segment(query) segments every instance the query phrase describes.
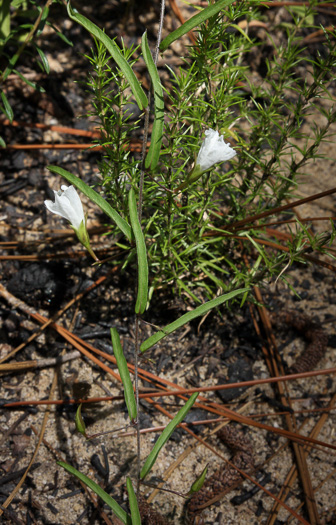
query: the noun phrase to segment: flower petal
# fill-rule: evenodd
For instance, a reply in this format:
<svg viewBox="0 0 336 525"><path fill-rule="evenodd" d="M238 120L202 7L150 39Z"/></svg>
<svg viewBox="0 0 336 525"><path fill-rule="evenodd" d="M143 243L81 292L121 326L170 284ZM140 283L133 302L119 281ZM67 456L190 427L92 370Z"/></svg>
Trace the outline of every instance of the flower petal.
<svg viewBox="0 0 336 525"><path fill-rule="evenodd" d="M70 202L76 214L80 219L80 222L84 221L85 224L85 221L84 212L81 200L76 190L73 186L69 186L64 192L64 196L69 199Z"/></svg>
<svg viewBox="0 0 336 525"><path fill-rule="evenodd" d="M83 221L85 225L85 220L83 208L80 198L77 192L73 186L68 187L63 185L59 191L54 191L55 197L55 202L48 200L45 201L45 205L49 211L58 215L68 220L74 228L77 231Z"/></svg>

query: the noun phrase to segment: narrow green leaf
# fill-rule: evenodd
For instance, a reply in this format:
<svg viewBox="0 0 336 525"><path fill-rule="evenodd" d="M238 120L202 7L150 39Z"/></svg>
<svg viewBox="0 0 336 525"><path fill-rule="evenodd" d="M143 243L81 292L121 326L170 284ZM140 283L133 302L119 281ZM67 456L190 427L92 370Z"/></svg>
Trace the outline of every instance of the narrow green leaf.
<svg viewBox="0 0 336 525"><path fill-rule="evenodd" d="M48 166L49 171L56 173L62 176L74 186L84 193L91 201L98 205L105 214L112 219L124 234L131 242L132 238L132 231L129 225L110 205L106 200L84 182L76 176L64 169L56 166Z"/></svg>
<svg viewBox="0 0 336 525"><path fill-rule="evenodd" d="M96 483L92 480L80 472L70 465L62 461L58 461L57 464L61 466L71 474L75 476L80 480L94 492L110 507L117 517L121 520L123 524L128 525L132 525L131 517L122 509L119 504Z"/></svg>
<svg viewBox="0 0 336 525"><path fill-rule="evenodd" d="M171 436L175 429L183 420L195 402L197 397L199 393L197 392L192 394L190 398L163 431L156 442L152 450L148 456L142 469L140 473L140 479L144 479L154 464L157 458L160 451L165 444Z"/></svg>
<svg viewBox="0 0 336 525"><path fill-rule="evenodd" d="M4 112L7 117L10 121L11 123L13 120L13 111L4 92L1 90L0 94L4 107Z"/></svg>
<svg viewBox="0 0 336 525"><path fill-rule="evenodd" d="M154 169L157 165L159 158L160 151L162 143L163 131L163 126L164 122L163 119L157 119L156 117L153 123L151 138L151 142L145 161L145 166L148 170L148 168Z"/></svg>
<svg viewBox="0 0 336 525"><path fill-rule="evenodd" d="M119 334L115 328L110 328L113 350L117 363L118 368L120 375L124 388L124 395L129 415L131 421L135 420L137 416L137 410L135 397L132 383L126 360L123 351L120 340Z"/></svg>
<svg viewBox="0 0 336 525"><path fill-rule="evenodd" d="M50 72L50 68L48 60L45 54L42 49L35 44L35 47L40 57L43 68L48 75Z"/></svg>
<svg viewBox="0 0 336 525"><path fill-rule="evenodd" d="M151 78L154 92L154 110L155 118L152 131L151 142L145 162L145 167L153 170L157 165L159 158L163 135L164 115L164 102L163 91L159 76L159 74L154 62L148 43L147 32L145 32L142 37L141 45L144 58L146 64Z"/></svg>
<svg viewBox="0 0 336 525"><path fill-rule="evenodd" d="M129 208L130 220L136 244L138 268L138 289L135 310L136 314L143 314L146 308L148 297L148 265L145 240L138 216L136 200L135 194L133 188L129 191Z"/></svg>
<svg viewBox="0 0 336 525"><path fill-rule="evenodd" d="M0 38L3 40L7 38L9 36L10 32L11 25L10 4L10 0L3 0L0 4Z"/></svg>
<svg viewBox="0 0 336 525"><path fill-rule="evenodd" d="M74 46L73 42L69 40L66 36L59 31L56 30L56 32L57 36L67 44L72 47Z"/></svg>
<svg viewBox="0 0 336 525"><path fill-rule="evenodd" d="M192 485L189 492L189 495L191 495L198 491L203 487L206 475L208 470L208 466L206 466L203 470L201 474L195 481Z"/></svg>
<svg viewBox="0 0 336 525"><path fill-rule="evenodd" d="M37 91L43 93L45 92L45 89L42 87L33 82L28 79L17 70L15 69L12 70L21 80L22 80L28 85L33 88ZM8 69L8 71L11 72L11 67L9 67L6 69L6 73ZM16 60L17 59L17 55L15 55ZM8 74L7 77L5 74L6 78L7 78Z"/></svg>
<svg viewBox="0 0 336 525"><path fill-rule="evenodd" d="M73 43L64 35L59 31L58 30L51 22L47 20L46 23L49 26L54 30L58 37L62 39L65 43L72 47L73 47Z"/></svg>
<svg viewBox="0 0 336 525"><path fill-rule="evenodd" d="M43 9L41 19L39 24L38 29L36 33L36 36L38 36L43 32L47 19L49 15L49 7L46 7L46 5ZM37 6L37 8L39 12L40 13L42 9L41 7Z"/></svg>
<svg viewBox="0 0 336 525"><path fill-rule="evenodd" d="M311 13L307 16L307 6L303 5L299 5L297 6L292 6L288 7L288 9L291 13L292 15L296 15L305 23L303 24L306 28L308 26L312 26L314 23L314 15L315 14Z"/></svg>
<svg viewBox="0 0 336 525"><path fill-rule="evenodd" d="M233 24L229 27L231 27L235 29L241 33L243 37L247 39L250 44L253 44L252 40L248 37L247 33L237 24Z"/></svg>
<svg viewBox="0 0 336 525"><path fill-rule="evenodd" d="M13 0L9 3L11 3L12 7L16 8L15 9L19 7L24 4L26 4L26 0Z"/></svg>
<svg viewBox="0 0 336 525"><path fill-rule="evenodd" d="M207 312L216 307L245 292L248 292L248 287L243 289L239 289L220 296L203 304L190 312L183 315L178 319L172 323L163 328L163 330L158 332L150 337L141 344L140 348L141 352L143 352L149 349L159 341L168 335L181 327L185 324L198 317L206 314Z"/></svg>
<svg viewBox="0 0 336 525"><path fill-rule="evenodd" d="M75 423L77 431L86 436L86 427L83 419L81 414L81 410L82 404L80 404L77 409L75 419Z"/></svg>
<svg viewBox="0 0 336 525"><path fill-rule="evenodd" d="M135 493L133 487L131 480L128 476L126 479L126 483L129 499L129 504L131 513L132 525L141 525L141 518Z"/></svg>
<svg viewBox="0 0 336 525"><path fill-rule="evenodd" d="M112 40L96 25L71 7L69 2L67 6L69 17L81 25L104 45L122 71L130 85L132 91L134 95L140 110L144 109L148 104L147 98L141 86L129 64L123 56L117 44Z"/></svg>
<svg viewBox="0 0 336 525"><path fill-rule="evenodd" d="M160 45L160 50L165 51L169 46L173 42L199 25L204 22L211 17L215 15L225 7L232 4L236 0L220 0L215 3L204 9L185 22L184 24L174 31L163 40Z"/></svg>
<svg viewBox="0 0 336 525"><path fill-rule="evenodd" d="M42 18L41 16L41 21L44 22L47 20L49 13L49 7L44 7L43 9ZM39 10L42 8L38 7Z"/></svg>
<svg viewBox="0 0 336 525"><path fill-rule="evenodd" d="M200 297L197 297L183 281L182 279L177 278L177 281L176 281L180 289L184 290L192 299L196 304L201 302L199 298Z"/></svg>
<svg viewBox="0 0 336 525"><path fill-rule="evenodd" d="M6 144L3 138L0 136L0 147L6 148Z"/></svg>

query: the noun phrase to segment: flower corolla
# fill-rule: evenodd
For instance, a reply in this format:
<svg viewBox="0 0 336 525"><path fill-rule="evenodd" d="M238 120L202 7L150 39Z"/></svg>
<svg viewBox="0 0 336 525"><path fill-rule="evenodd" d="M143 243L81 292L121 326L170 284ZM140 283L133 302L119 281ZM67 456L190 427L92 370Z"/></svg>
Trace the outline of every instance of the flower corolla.
<svg viewBox="0 0 336 525"><path fill-rule="evenodd" d="M62 185L61 190L55 191L54 189L55 197L55 202L49 200L43 201L48 210L68 220L76 231L78 231L82 222L85 227L85 218L82 203L77 192L73 186Z"/></svg>
<svg viewBox="0 0 336 525"><path fill-rule="evenodd" d="M55 202L49 200L43 201L48 210L68 220L75 231L79 240L88 251L95 261L99 261L91 248L89 237L86 227L86 220L81 200L77 192L73 186L62 185L61 190L55 191L54 189L55 198Z"/></svg>
<svg viewBox="0 0 336 525"><path fill-rule="evenodd" d="M205 131L206 138L204 140L199 151L196 162L196 170L204 172L208 170L215 164L228 160L232 158L236 155L236 151L228 144L224 142L224 138L216 131L210 129Z"/></svg>

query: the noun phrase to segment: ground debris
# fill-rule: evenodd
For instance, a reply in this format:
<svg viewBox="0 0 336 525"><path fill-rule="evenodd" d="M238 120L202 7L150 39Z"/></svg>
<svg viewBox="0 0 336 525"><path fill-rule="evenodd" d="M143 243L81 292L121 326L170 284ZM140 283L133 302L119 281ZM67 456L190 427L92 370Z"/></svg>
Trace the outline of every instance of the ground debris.
<svg viewBox="0 0 336 525"><path fill-rule="evenodd" d="M147 503L145 499L141 497L138 502L139 510L141 517L141 521L142 525L170 525L169 521L152 507L149 503Z"/></svg>
<svg viewBox="0 0 336 525"><path fill-rule="evenodd" d="M233 453L230 463L223 463L221 467L210 477L205 482L201 490L196 493L190 500L187 507L188 518L190 524L195 524L197 516L213 498L232 487L244 479L243 477L235 467L246 472L252 471L254 467L252 443L249 438L240 430L235 426L230 425L223 428L217 434L218 436Z"/></svg>
<svg viewBox="0 0 336 525"><path fill-rule="evenodd" d="M275 325L281 328L285 325L293 327L296 330L303 336L305 340L309 342L304 352L298 357L296 361L289 369L289 373L293 374L298 373L302 373L313 370L324 355L326 351L328 343L328 336L321 325L321 324L315 322L309 317L301 313L293 310L282 312L278 312L271 315L271 322Z"/></svg>

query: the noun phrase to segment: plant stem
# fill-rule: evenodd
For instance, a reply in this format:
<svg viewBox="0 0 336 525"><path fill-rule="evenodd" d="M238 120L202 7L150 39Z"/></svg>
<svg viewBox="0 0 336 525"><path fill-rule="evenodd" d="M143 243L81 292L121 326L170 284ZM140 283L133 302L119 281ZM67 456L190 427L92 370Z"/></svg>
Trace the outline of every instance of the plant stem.
<svg viewBox="0 0 336 525"><path fill-rule="evenodd" d="M137 452L137 480L136 489L137 497L139 496L140 480L140 473L141 467L140 462L141 458L140 456L141 452L140 435L140 414L139 391L139 380L138 376L139 356L139 348L140 340L139 336L140 320L138 315L136 315L135 326L135 358L134 365L135 387L135 392L137 412L137 416L135 424L136 430Z"/></svg>
<svg viewBox="0 0 336 525"><path fill-rule="evenodd" d="M137 410L137 417L135 425L136 426L137 444L137 484L136 489L137 497L139 496L140 480L140 454L141 450L140 435L140 412L139 395L138 372L140 333L140 316L136 314L135 327L135 356L134 367L135 387L135 391ZM151 102L151 87L150 85L148 95L148 106L146 109L142 150L141 168L139 186L138 215L141 224L142 212L143 193L144 179L144 167L146 152L149 123L149 109ZM161 5L159 25L158 33L155 51L154 63L157 64L160 43L161 41L162 30L164 18L165 4L165 0L161 0Z"/></svg>
<svg viewBox="0 0 336 525"><path fill-rule="evenodd" d="M150 84L148 94L148 106L146 109L146 113L144 127L144 132L142 148L141 171L140 175L139 190L138 213L139 219L141 223L142 211L143 192L144 178L144 165L146 153L147 140L148 136L149 118L149 110L151 102L151 82ZM165 4L165 0L161 0L161 4L159 25L156 45L155 49L154 62L156 66L157 64L160 44L161 40L162 30L164 18Z"/></svg>

